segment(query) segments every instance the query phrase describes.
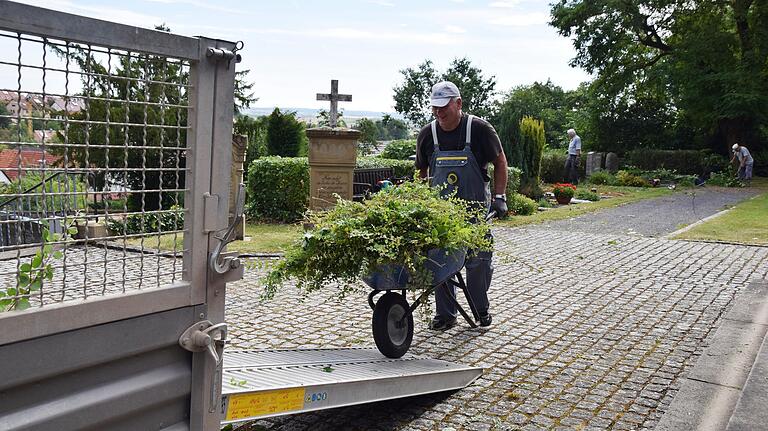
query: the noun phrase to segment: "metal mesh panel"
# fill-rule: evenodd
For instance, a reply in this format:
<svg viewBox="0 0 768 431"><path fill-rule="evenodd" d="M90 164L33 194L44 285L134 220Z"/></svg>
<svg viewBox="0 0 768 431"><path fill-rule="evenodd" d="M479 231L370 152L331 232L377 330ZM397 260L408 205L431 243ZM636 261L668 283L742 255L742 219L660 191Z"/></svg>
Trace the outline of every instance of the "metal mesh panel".
<svg viewBox="0 0 768 431"><path fill-rule="evenodd" d="M0 31L0 220L0 310L21 309L65 301L163 286L183 279L184 191L189 79L188 61L17 33Z"/></svg>

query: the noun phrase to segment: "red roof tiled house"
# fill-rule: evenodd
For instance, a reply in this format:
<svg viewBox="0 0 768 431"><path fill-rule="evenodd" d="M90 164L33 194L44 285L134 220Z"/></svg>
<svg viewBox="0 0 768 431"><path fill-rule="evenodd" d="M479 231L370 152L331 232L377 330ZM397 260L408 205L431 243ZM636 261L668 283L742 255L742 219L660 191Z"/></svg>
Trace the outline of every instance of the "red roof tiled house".
<svg viewBox="0 0 768 431"><path fill-rule="evenodd" d="M0 169L10 181L17 179L19 175L24 176L26 172L24 168L37 168L41 167L44 159L47 167L52 166L55 162L59 160L59 157L40 150L27 149L20 152L16 149L5 149L0 152ZM21 168L19 171L19 159L21 159Z"/></svg>

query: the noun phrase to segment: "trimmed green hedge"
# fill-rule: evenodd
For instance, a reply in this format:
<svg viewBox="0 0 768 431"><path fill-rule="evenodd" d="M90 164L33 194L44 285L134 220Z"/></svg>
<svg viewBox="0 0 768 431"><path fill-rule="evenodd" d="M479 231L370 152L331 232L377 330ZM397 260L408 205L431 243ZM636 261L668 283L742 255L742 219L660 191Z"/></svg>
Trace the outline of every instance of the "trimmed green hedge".
<svg viewBox="0 0 768 431"><path fill-rule="evenodd" d="M409 160L409 157L416 154L416 142L415 138L410 140L395 140L388 143L381 153L380 158L403 160Z"/></svg>
<svg viewBox="0 0 768 431"><path fill-rule="evenodd" d="M309 198L309 170L308 159L304 157L291 158L275 156L255 159L248 168L247 191L247 213L250 218L257 219L291 222L301 219L308 206Z"/></svg>
<svg viewBox="0 0 768 431"><path fill-rule="evenodd" d="M413 161L409 160L388 159L379 157L357 157L356 168L371 168L392 167L395 177L401 177L413 178L415 171L415 166Z"/></svg>
<svg viewBox="0 0 768 431"><path fill-rule="evenodd" d="M664 169L676 171L678 174L697 175L707 176L713 172L721 172L727 165L728 160L723 156L708 151L690 150L669 150L639 149L628 152L625 156L622 164L625 166L630 166L644 170L651 170Z"/></svg>

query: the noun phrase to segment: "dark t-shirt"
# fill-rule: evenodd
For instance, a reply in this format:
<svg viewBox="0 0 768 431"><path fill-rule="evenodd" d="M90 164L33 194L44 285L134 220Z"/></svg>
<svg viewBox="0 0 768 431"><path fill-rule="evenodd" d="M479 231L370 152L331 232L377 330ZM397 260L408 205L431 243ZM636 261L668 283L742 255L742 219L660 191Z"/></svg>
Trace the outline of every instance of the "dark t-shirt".
<svg viewBox="0 0 768 431"><path fill-rule="evenodd" d="M498 135L491 124L480 118L474 117L472 125L471 138L471 149L487 182L489 178L487 174L487 164L495 160L502 151L502 147ZM464 114L458 127L450 132L444 132L437 123L438 140L441 150L446 151L464 149L466 138L466 126L468 115ZM417 138L416 167L418 169L429 167L430 160L434 150L431 123L427 123L421 130Z"/></svg>

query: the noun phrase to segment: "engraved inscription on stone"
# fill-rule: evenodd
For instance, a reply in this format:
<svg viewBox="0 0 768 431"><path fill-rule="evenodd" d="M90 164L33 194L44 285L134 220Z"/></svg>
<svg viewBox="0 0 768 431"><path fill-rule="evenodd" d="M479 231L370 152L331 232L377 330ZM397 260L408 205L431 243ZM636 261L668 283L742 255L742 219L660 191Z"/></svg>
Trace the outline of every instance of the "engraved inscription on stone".
<svg viewBox="0 0 768 431"><path fill-rule="evenodd" d="M324 172L319 175L318 190L318 197L324 200L335 201L334 194L337 194L344 198L350 199L347 195L346 197L348 186L347 174L340 172Z"/></svg>

